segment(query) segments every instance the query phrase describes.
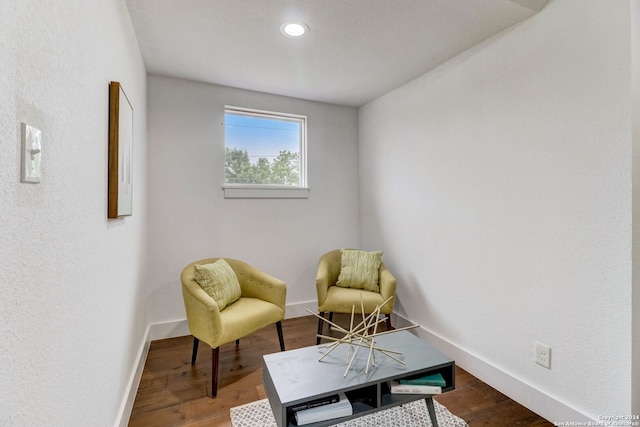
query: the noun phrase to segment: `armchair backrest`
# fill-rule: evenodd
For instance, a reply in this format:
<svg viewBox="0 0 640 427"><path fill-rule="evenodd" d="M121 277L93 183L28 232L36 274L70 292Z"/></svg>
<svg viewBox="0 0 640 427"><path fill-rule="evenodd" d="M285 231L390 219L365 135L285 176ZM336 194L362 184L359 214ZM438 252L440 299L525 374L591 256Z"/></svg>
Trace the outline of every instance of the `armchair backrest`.
<svg viewBox="0 0 640 427"><path fill-rule="evenodd" d="M195 280L195 265L202 265L216 262L219 258L208 258L192 262L183 269L181 275L181 280L183 288L185 287L193 293L199 289L202 290L202 289ZM245 294L245 290L243 286L244 278L250 271L254 270L254 268L248 264L242 261L225 257L224 258L236 274L242 290L243 295ZM213 299L210 300L215 303Z"/></svg>
<svg viewBox="0 0 640 427"><path fill-rule="evenodd" d="M336 249L326 253L320 257L319 262L318 271L324 271L327 276L328 280L328 286L333 286L338 280L341 268L341 249Z"/></svg>
<svg viewBox="0 0 640 427"><path fill-rule="evenodd" d="M326 253L320 257L318 265L318 271L322 271L328 277L328 286L334 286L339 277L342 264L341 249L335 249ZM380 275L381 275L388 270L385 264L381 261L379 269ZM381 280L381 276L379 276L379 280Z"/></svg>

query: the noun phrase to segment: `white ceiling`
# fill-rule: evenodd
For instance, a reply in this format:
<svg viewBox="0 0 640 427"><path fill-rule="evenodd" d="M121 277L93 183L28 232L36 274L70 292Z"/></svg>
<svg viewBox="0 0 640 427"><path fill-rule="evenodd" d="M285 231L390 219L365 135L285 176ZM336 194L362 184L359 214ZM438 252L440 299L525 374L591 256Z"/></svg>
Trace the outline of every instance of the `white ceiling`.
<svg viewBox="0 0 640 427"><path fill-rule="evenodd" d="M127 0L128 5L147 70L151 73L342 105L359 106L423 74L471 47L540 11L549 0ZM310 27L310 33L301 39L286 38L280 32L280 25L287 20L302 21Z"/></svg>

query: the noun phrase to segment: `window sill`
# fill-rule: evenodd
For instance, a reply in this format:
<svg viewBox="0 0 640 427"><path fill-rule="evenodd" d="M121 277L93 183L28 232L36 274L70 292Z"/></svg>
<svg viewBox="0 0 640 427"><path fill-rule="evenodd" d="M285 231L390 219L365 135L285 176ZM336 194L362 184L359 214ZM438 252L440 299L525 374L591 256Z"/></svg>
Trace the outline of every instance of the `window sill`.
<svg viewBox="0 0 640 427"><path fill-rule="evenodd" d="M310 189L306 187L294 187L272 186L243 186L223 185L224 199L236 199L240 198L247 199L308 199Z"/></svg>

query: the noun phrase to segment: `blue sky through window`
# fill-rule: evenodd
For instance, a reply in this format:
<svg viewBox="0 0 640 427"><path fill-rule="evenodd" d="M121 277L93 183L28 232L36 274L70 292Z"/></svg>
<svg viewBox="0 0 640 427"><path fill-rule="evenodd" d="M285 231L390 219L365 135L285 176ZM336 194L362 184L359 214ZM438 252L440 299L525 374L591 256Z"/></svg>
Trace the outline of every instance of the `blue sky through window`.
<svg viewBox="0 0 640 427"><path fill-rule="evenodd" d="M251 164L255 163L261 156L271 161L278 156L279 152L286 150L297 154L300 149L300 124L295 121L281 119L265 118L239 114L225 113L225 147L247 150Z"/></svg>

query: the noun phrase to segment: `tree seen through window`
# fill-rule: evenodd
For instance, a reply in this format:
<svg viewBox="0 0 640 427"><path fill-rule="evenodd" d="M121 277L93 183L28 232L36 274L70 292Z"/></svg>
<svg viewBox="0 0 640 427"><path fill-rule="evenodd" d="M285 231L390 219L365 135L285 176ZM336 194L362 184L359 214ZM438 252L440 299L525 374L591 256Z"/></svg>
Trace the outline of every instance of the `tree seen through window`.
<svg viewBox="0 0 640 427"><path fill-rule="evenodd" d="M304 139L304 120L297 117L280 116L275 113L272 117L263 112L257 114L253 112L231 111L227 109L225 113L225 183L232 184L294 186L302 186L301 173L302 166L301 155Z"/></svg>

